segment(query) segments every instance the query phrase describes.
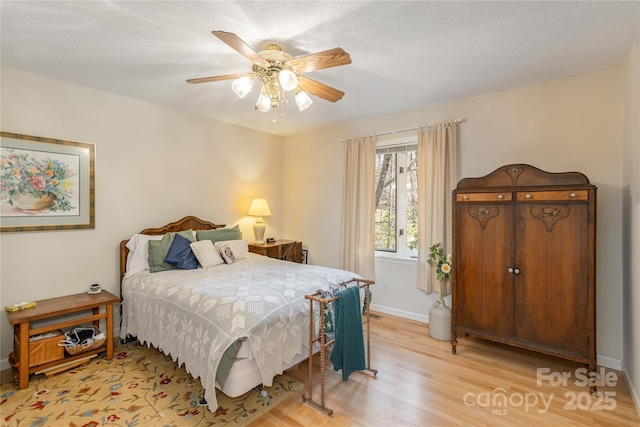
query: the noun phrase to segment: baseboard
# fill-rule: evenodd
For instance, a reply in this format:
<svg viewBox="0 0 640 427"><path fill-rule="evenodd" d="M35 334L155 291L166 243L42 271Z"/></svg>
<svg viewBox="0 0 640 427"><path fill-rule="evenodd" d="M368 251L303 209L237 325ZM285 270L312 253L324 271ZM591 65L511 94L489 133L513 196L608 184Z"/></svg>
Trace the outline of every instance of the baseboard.
<svg viewBox="0 0 640 427"><path fill-rule="evenodd" d="M414 313L395 309L384 306L382 306L375 304L371 304L371 310L378 312L396 316L424 323L428 323L429 320L428 315L421 315Z"/></svg>
<svg viewBox="0 0 640 427"><path fill-rule="evenodd" d="M608 357L600 355L598 355L597 358L597 363L599 366L603 366L608 368L613 369L620 371L622 370L622 362L621 360Z"/></svg>
<svg viewBox="0 0 640 427"><path fill-rule="evenodd" d="M11 365L9 363L7 358L5 358L0 360L0 371L4 371L10 369L11 369Z"/></svg>
<svg viewBox="0 0 640 427"><path fill-rule="evenodd" d="M636 411L640 417L640 395L625 364L622 361L622 371L625 377L633 401L635 405Z"/></svg>

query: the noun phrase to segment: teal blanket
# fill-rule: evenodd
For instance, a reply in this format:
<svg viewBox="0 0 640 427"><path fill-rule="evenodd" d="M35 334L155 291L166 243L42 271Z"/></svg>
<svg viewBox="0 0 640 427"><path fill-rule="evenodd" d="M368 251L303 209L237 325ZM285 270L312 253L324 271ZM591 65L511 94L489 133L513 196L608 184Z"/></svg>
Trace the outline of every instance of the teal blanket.
<svg viewBox="0 0 640 427"><path fill-rule="evenodd" d="M330 357L330 359L334 366L335 371L342 369L342 377L343 381L347 381L349 376L353 371L366 369L364 342L360 304L359 286L353 286L339 292L339 298L333 302L335 325L335 342Z"/></svg>

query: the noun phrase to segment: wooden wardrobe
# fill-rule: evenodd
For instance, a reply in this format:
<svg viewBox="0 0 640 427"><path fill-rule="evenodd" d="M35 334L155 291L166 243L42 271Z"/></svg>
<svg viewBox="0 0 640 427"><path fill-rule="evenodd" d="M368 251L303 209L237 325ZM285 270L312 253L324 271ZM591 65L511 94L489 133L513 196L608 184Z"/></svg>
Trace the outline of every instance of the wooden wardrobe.
<svg viewBox="0 0 640 427"><path fill-rule="evenodd" d="M577 172L549 173L526 164L505 165L483 177L462 179L453 193L453 203L452 352L456 353L457 338L462 334L475 336L588 364L591 371L596 371L596 324L595 259L596 237L596 188L585 175Z"/></svg>

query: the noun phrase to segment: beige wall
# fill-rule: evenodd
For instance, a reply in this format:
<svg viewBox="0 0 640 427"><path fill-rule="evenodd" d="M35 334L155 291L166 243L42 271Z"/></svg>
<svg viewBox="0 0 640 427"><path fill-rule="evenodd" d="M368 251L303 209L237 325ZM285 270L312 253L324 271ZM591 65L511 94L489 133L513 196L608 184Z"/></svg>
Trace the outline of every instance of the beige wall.
<svg viewBox="0 0 640 427"><path fill-rule="evenodd" d="M624 369L640 414L640 254L640 45L636 45L629 54L624 67L624 146L623 150L624 168L623 222L625 231L623 242L624 276L623 295L623 314Z"/></svg>
<svg viewBox="0 0 640 427"><path fill-rule="evenodd" d="M637 270L623 288L623 260L637 260L639 218L638 197L633 196L633 210L623 223L623 195L628 184L636 195L640 186L637 173L623 177L623 170L638 170L637 94L629 96L625 89L638 90L637 71L637 47L626 66L443 104L433 105L400 113L334 124L316 132L281 138L183 114L179 112L2 67L1 127L4 131L96 143L96 230L1 234L0 305L85 291L90 283L99 282L108 290L117 292L117 243L143 227L162 224L189 214L221 223L239 224L250 239L252 222L245 214L252 196L267 196L274 215L266 219L269 236L301 239L310 250L310 262L337 267L341 210L343 137L384 132L460 117L466 119L460 128L459 177L483 175L506 163L525 162L551 172L575 170L584 172L598 188L598 353L608 366L623 358L638 385L640 381L639 335L631 326L640 307ZM375 290L374 303L383 310L424 320L432 299L416 290L412 264L387 265L378 262L377 270L384 283ZM11 348L11 329L3 315L1 322L0 358L4 361ZM635 226L633 245L635 252L623 255L621 240ZM623 327L622 300L633 298L628 304ZM623 163L623 150L636 158ZM628 104L636 106L633 115L623 109Z"/></svg>
<svg viewBox="0 0 640 427"><path fill-rule="evenodd" d="M281 138L222 123L184 115L175 111L2 67L1 84L1 130L11 132L96 144L96 228L91 230L15 233L0 234L1 250L0 305L83 292L93 283L99 283L107 290L119 295L117 248L120 241L146 227L163 225L191 214L221 224L240 224L245 237L253 240L252 219L246 216L251 198L262 195L268 199L274 216L265 219L269 236L282 237L282 149ZM5 362L12 345L12 330L6 318L1 315L0 358Z"/></svg>
<svg viewBox="0 0 640 427"><path fill-rule="evenodd" d="M597 275L597 308L598 352L602 363L619 367L622 356L622 190L622 115L623 109L622 68L613 68L601 71L442 104L432 105L400 113L345 122L328 126L319 131L285 138L284 152L284 231L287 236L303 240L309 247L311 260L315 263L338 266L341 195L343 167L341 139L357 135L392 131L454 118L464 118L465 122L460 125L459 177L482 176L505 164L523 162L551 172L578 171L585 173L598 188ZM388 263L377 262L376 267L377 279L373 302L378 309L419 319L427 316L432 300L415 288L415 267L405 264L389 267Z"/></svg>

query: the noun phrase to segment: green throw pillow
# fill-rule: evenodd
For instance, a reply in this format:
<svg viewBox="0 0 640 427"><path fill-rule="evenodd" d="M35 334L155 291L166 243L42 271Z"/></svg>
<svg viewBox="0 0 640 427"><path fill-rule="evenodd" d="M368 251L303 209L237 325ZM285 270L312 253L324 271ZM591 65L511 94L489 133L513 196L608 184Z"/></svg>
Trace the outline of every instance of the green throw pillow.
<svg viewBox="0 0 640 427"><path fill-rule="evenodd" d="M214 243L219 241L236 240L242 240L242 234L239 229L239 224L231 228L221 228L213 230L197 230L196 233L198 241L206 240L210 240Z"/></svg>
<svg viewBox="0 0 640 427"><path fill-rule="evenodd" d="M174 266L164 261L172 245L176 233L169 233L164 235L162 239L158 241L149 240L149 255L148 259L151 273L175 269ZM192 230L188 230L177 233L191 242L195 242Z"/></svg>

